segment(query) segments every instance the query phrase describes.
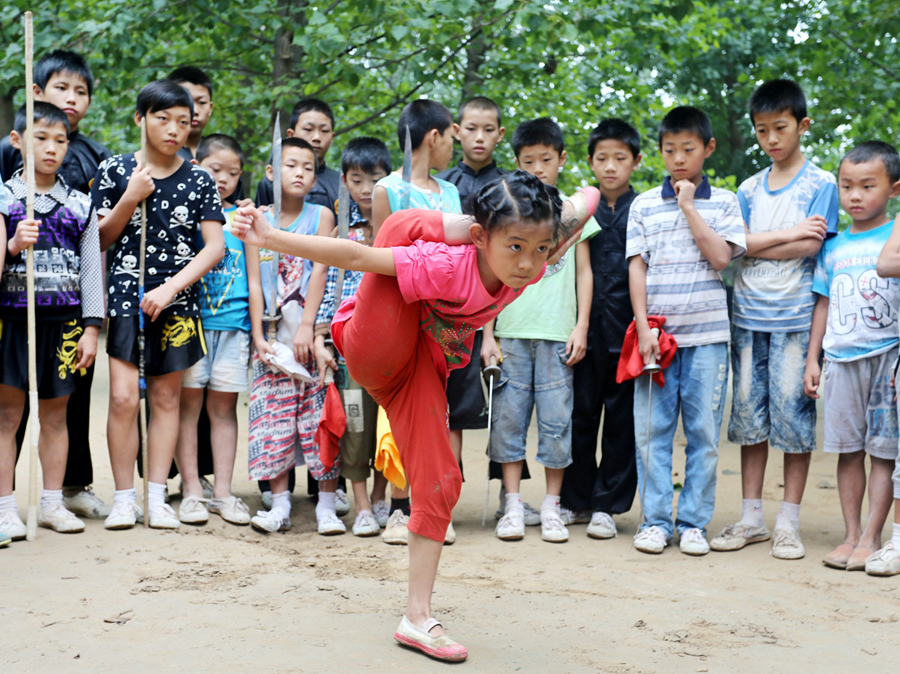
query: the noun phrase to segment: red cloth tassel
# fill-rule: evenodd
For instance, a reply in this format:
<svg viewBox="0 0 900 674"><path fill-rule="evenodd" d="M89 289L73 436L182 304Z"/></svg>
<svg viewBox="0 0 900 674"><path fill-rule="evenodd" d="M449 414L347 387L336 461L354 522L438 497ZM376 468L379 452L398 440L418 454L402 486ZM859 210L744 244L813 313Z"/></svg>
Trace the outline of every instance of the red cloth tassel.
<svg viewBox="0 0 900 674"><path fill-rule="evenodd" d="M327 390L324 407L316 434L315 439L319 446L320 459L327 470L331 470L340 452L339 441L346 429L347 423L344 409L339 392L334 382L330 382Z"/></svg>
<svg viewBox="0 0 900 674"><path fill-rule="evenodd" d="M635 321L633 320L626 331L618 364L616 376L617 383L636 378L643 374L644 362L638 347L638 338ZM659 338L660 354L658 362L662 369L651 376L660 388L664 386L664 369L670 365L677 351L676 339L661 329L667 319L660 316L648 316L648 324L651 329L656 328L660 329Z"/></svg>

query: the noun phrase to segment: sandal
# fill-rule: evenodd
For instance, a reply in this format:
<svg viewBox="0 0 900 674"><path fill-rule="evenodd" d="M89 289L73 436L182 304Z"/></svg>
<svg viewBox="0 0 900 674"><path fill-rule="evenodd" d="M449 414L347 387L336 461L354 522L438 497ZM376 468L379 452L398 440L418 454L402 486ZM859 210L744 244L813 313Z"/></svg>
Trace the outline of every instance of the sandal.
<svg viewBox="0 0 900 674"><path fill-rule="evenodd" d="M873 555L875 551L870 548L863 546L857 546L849 558L845 567L847 571L854 571L865 570L866 560Z"/></svg>
<svg viewBox="0 0 900 674"><path fill-rule="evenodd" d="M848 561L853 554L854 546L848 543L843 543L823 558L823 563L829 567L839 569L846 569Z"/></svg>
<svg viewBox="0 0 900 674"><path fill-rule="evenodd" d="M442 626L441 622L433 618L427 619L421 628L415 626L404 615L394 637L396 641L405 646L416 649L438 660L454 662L466 660L468 654L467 649L462 645L454 641L444 634L439 636L433 636L428 632L436 626Z"/></svg>

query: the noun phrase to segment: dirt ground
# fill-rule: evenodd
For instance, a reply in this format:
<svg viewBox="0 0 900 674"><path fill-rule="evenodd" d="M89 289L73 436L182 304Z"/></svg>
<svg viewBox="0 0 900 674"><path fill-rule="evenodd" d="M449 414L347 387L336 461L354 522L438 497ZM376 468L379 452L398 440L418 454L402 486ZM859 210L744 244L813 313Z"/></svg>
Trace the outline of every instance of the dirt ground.
<svg viewBox="0 0 900 674"><path fill-rule="evenodd" d="M530 528L524 541L506 544L493 537L493 519L481 527L486 472L485 431L465 434L466 483L454 517L458 543L445 547L434 599L434 612L469 650L468 670L498 672L730 672L881 671L900 655L900 578L881 579L825 568L819 560L840 541L843 530L835 482L835 458L816 453L800 520L808 557L796 563L774 560L766 542L738 552L690 558L671 545L661 556L647 556L631 547L639 509L618 517L619 538L602 542L586 538L584 525L570 526L570 541L562 546L541 542L539 528ZM407 549L385 545L380 538L320 537L315 532L314 506L297 488L291 531L267 536L211 518L209 525L167 533L143 528L107 533L99 520L88 521L85 533L67 536L40 529L35 543L18 542L0 551L4 581L0 604L0 671L7 672L337 672L437 672L448 667L400 647L391 639L404 605ZM713 534L740 516L739 448L722 440ZM105 444L106 356L99 361L93 394L92 428L97 494L111 502L113 488ZM772 453L765 492L765 513L771 528L781 498L779 454ZM233 489L255 510L261 505L257 488L246 480L246 441L240 446ZM25 513L28 460L25 456L18 467L19 505ZM523 484L524 497L537 506L542 496L542 479ZM491 514L496 507L499 483L492 483ZM246 400L241 401L242 428L246 426Z"/></svg>

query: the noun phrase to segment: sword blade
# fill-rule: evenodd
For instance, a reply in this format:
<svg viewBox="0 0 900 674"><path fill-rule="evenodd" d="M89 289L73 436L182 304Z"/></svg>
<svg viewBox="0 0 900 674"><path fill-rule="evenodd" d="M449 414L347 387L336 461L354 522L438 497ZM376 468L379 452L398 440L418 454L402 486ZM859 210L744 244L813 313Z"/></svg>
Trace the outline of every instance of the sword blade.
<svg viewBox="0 0 900 674"><path fill-rule="evenodd" d="M273 185L273 220L276 227L280 227L280 222L282 207L282 139L280 123L280 110L276 115L273 132L272 153ZM271 286L269 290L270 297L269 308L269 335L270 341L274 341L275 335L275 323L277 296L277 285L279 261L279 255L273 251L269 251L271 255L270 266L272 273Z"/></svg>
<svg viewBox="0 0 900 674"><path fill-rule="evenodd" d="M338 238L347 240L349 232L350 210L350 198L349 191L343 179L340 184L338 202ZM335 312L341 303L344 282L345 270L338 268L337 275L334 299Z"/></svg>
<svg viewBox="0 0 900 674"><path fill-rule="evenodd" d="M409 209L411 186L411 169L412 155L411 138L409 126L407 124L404 149L404 156L402 170L402 177L403 183L400 204L400 210Z"/></svg>

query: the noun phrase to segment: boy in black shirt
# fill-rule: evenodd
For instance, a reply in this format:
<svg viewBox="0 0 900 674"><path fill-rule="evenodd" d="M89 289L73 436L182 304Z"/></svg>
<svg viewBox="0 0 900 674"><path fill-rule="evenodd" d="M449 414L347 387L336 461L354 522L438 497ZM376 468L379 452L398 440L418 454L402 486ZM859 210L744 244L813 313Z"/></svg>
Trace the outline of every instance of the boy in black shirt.
<svg viewBox="0 0 900 674"><path fill-rule="evenodd" d="M91 193L99 214L101 248L117 243L109 281L109 322L107 349L110 359L110 401L107 431L109 451L116 488L113 508L104 525L109 529L130 528L142 515L134 488L134 466L138 449L137 417L138 411L138 336L140 311L145 312L146 353L150 423L148 431L150 527L177 528L180 524L176 514L165 502L166 480L174 455L179 425L179 403L183 370L197 362L205 353L195 283L224 257L222 200L209 173L177 156L191 129L193 102L190 92L174 82L163 80L146 85L138 95L135 124L146 124L146 156L116 155L100 165ZM145 294L140 304L137 292L141 222L141 202L145 200L147 217ZM202 233L202 247L197 243Z"/></svg>
<svg viewBox="0 0 900 674"><path fill-rule="evenodd" d="M561 495L565 523L588 522L587 535L593 538L612 538L618 533L611 515L627 512L633 503L637 484L633 414L633 381L616 384L616 372L625 332L633 317L625 249L628 215L635 192L629 184L630 177L641 161L639 133L628 124L618 119L608 119L601 122L589 135L588 157L601 192L601 199L594 216L602 230L589 241L594 281L586 357L573 367L574 403L572 421L572 463L566 468ZM601 413L603 417L602 458L598 469L596 455Z"/></svg>

